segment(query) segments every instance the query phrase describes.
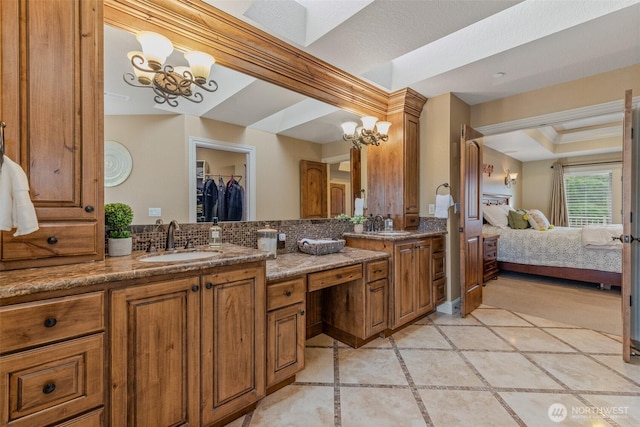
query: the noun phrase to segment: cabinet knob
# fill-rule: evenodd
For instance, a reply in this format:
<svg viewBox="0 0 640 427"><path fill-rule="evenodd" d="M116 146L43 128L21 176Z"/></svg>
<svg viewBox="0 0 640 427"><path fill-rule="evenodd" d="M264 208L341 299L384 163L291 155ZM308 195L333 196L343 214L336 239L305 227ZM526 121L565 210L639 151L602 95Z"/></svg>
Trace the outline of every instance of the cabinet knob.
<svg viewBox="0 0 640 427"><path fill-rule="evenodd" d="M211 282L207 282L205 286L207 290L208 289L212 289L213 288L213 284Z"/></svg>
<svg viewBox="0 0 640 427"><path fill-rule="evenodd" d="M57 237L53 236L51 236L47 238L47 243L52 245L57 243L58 241Z"/></svg>
<svg viewBox="0 0 640 427"><path fill-rule="evenodd" d="M53 383L47 383L43 388L43 390L42 390L44 394L49 394L56 390L56 385Z"/></svg>
<svg viewBox="0 0 640 427"><path fill-rule="evenodd" d="M343 277L343 275L342 274L338 274L337 277L338 279L342 279Z"/></svg>
<svg viewBox="0 0 640 427"><path fill-rule="evenodd" d="M94 211L94 207L90 205L88 205L84 208L85 212L90 213Z"/></svg>
<svg viewBox="0 0 640 427"><path fill-rule="evenodd" d="M301 316L304 316L305 314L305 310L301 310L300 313Z"/></svg>
<svg viewBox="0 0 640 427"><path fill-rule="evenodd" d="M284 292L285 296L290 297L292 294L291 290L287 290Z"/></svg>
<svg viewBox="0 0 640 427"><path fill-rule="evenodd" d="M48 328L54 327L57 323L57 319L52 317L48 318L44 321L44 326Z"/></svg>
<svg viewBox="0 0 640 427"><path fill-rule="evenodd" d="M197 292L199 290L199 286L197 285L193 285L195 286L192 286L191 290L194 292Z"/></svg>

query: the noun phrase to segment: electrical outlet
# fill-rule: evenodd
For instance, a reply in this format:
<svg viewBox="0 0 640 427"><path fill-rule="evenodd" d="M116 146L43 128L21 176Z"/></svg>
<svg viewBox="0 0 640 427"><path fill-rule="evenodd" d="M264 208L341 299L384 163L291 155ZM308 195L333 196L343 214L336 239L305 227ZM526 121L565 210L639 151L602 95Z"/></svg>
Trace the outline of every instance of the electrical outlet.
<svg viewBox="0 0 640 427"><path fill-rule="evenodd" d="M149 208L148 213L149 211L148 216L151 217L160 217L161 215L161 208Z"/></svg>
<svg viewBox="0 0 640 427"><path fill-rule="evenodd" d="M431 214L435 214L435 204L429 204L428 209L428 213Z"/></svg>
<svg viewBox="0 0 640 427"><path fill-rule="evenodd" d="M286 240L286 234L284 233L279 233L278 236L278 240L282 242L285 242Z"/></svg>

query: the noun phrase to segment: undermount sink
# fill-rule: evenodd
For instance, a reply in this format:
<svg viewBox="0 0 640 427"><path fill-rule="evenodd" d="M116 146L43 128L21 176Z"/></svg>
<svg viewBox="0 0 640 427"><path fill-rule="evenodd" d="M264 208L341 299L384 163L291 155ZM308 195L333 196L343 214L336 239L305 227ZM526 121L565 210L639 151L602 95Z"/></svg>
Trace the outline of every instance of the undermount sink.
<svg viewBox="0 0 640 427"><path fill-rule="evenodd" d="M164 253L156 255L150 255L139 258L139 261L148 262L167 262L186 261L195 260L213 257L221 254L221 250L207 250L205 251L174 252L168 253Z"/></svg>
<svg viewBox="0 0 640 427"><path fill-rule="evenodd" d="M374 232L374 234L381 235L393 236L396 235L407 235L411 233L407 231L395 230L397 231L382 231Z"/></svg>

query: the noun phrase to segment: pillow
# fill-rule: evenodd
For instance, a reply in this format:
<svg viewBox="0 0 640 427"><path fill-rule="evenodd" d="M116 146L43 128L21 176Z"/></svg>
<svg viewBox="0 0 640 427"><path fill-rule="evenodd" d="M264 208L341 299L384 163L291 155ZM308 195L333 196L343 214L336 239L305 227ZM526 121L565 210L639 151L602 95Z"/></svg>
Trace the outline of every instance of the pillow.
<svg viewBox="0 0 640 427"><path fill-rule="evenodd" d="M491 225L504 228L508 227L508 212L512 209L507 205L485 205L482 209L484 219Z"/></svg>
<svg viewBox="0 0 640 427"><path fill-rule="evenodd" d="M525 229L530 227L529 221L529 216L525 210L511 210L508 214L508 224L510 228L515 229Z"/></svg>
<svg viewBox="0 0 640 427"><path fill-rule="evenodd" d="M549 222L545 215L540 211L536 209L531 209L526 211L529 215L529 223L531 227L537 230L544 231L554 227L551 227Z"/></svg>

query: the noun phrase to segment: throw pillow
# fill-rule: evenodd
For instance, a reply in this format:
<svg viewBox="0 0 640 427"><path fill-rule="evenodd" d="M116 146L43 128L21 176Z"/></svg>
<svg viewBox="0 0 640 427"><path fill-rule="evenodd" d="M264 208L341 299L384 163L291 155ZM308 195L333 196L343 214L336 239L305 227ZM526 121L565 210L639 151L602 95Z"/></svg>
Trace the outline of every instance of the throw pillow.
<svg viewBox="0 0 640 427"><path fill-rule="evenodd" d="M508 213L511 208L507 205L486 205L482 207L484 219L491 225L504 228L508 227Z"/></svg>
<svg viewBox="0 0 640 427"><path fill-rule="evenodd" d="M528 222L529 217L526 211L522 210L511 210L508 215L509 227L513 229L525 229L530 227L529 220Z"/></svg>
<svg viewBox="0 0 640 427"><path fill-rule="evenodd" d="M532 228L537 230L544 231L550 228L550 224L548 220L544 214L540 211L536 209L531 209L526 211L529 215L529 222Z"/></svg>

